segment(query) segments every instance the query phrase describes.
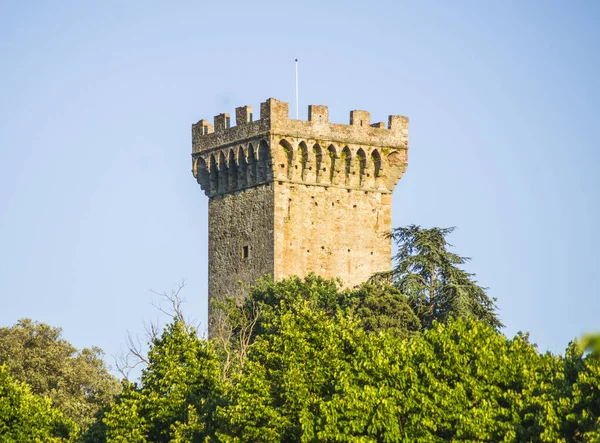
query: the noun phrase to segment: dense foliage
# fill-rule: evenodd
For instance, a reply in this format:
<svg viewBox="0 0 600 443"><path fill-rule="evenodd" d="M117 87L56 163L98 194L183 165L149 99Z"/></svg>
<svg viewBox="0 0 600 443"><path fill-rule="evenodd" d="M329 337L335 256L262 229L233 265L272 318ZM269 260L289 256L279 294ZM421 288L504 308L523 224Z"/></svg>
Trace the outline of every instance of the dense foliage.
<svg viewBox="0 0 600 443"><path fill-rule="evenodd" d="M227 336L208 342L201 340L177 318L151 346L151 363L143 374L141 386L130 385L104 421L108 427L108 442L169 442L192 441L255 442L361 441L368 442L434 442L457 441L560 442L595 441L600 438L600 362L592 356L584 356L578 345L572 343L564 357L539 353L523 334L509 340L490 325L473 318L448 318L445 323L434 321L431 328L417 334L418 322L409 330L384 325L365 329L365 318L370 319L380 308L361 314L367 292L385 301L386 287L367 285L354 291L339 291L335 283L311 276L303 280L295 278L280 282L260 281L242 308L224 304L225 315L234 322ZM226 360L232 364L224 371Z"/></svg>
<svg viewBox="0 0 600 443"><path fill-rule="evenodd" d="M210 341L199 337L196 330L186 323L177 303L172 322L150 339L146 366L137 384L124 379L121 392L113 403L109 399L116 390L101 361L99 350L78 352L60 338L60 330L28 321L0 330L0 356L9 366L0 367L0 440L11 442L35 441L96 443L205 442L449 442L600 442L600 338L594 335L570 344L563 356L539 352L523 333L511 339L501 334L494 301L461 267L468 259L448 252L445 237L453 230L410 226L391 233L398 244L395 269L351 290L340 290L338 282L312 275L275 282L267 278L258 281L241 305L230 299L218 305L221 320ZM68 383L73 383L73 389L60 391Z"/></svg>
<svg viewBox="0 0 600 443"><path fill-rule="evenodd" d="M224 397L219 361L206 341L199 339L196 331L178 318L167 326L161 336L154 339L148 356L149 365L143 372L140 386L125 381L123 392L116 403L105 415L104 422L108 430L107 435L109 442L137 443L146 442L189 442L204 441L205 437L214 433L217 427L214 422L215 410Z"/></svg>
<svg viewBox="0 0 600 443"><path fill-rule="evenodd" d="M40 442L57 443L74 441L78 431L77 425L71 420L64 416L60 410L52 407L50 399L32 394L28 385L13 379L8 373L6 367L0 365L0 441L7 443L28 442Z"/></svg>
<svg viewBox="0 0 600 443"><path fill-rule="evenodd" d="M31 393L50 398L54 406L62 411L65 416L73 420L83 430L92 423L102 407L112 402L115 395L120 392L120 385L117 379L109 374L102 358L102 350L95 348L78 350L61 337L61 329L26 319L22 319L13 326L0 328L0 365L5 365L6 371L13 378L27 384Z"/></svg>
<svg viewBox="0 0 600 443"><path fill-rule="evenodd" d="M366 283L353 290L340 291L337 281L327 280L315 275L310 275L303 279L295 277L276 283L269 278L260 279L255 286L250 289L249 294L239 309L243 312L242 316L246 318L256 317L256 325L254 329L254 336L276 332L272 323L274 318L289 310L295 309L299 301L305 301L313 310L322 312L330 318L340 312L354 315L365 330L373 331L390 329L397 335L406 336L421 329L420 322L409 305L407 299L396 287L380 282ZM221 306L226 315L231 315L236 308L229 306Z"/></svg>

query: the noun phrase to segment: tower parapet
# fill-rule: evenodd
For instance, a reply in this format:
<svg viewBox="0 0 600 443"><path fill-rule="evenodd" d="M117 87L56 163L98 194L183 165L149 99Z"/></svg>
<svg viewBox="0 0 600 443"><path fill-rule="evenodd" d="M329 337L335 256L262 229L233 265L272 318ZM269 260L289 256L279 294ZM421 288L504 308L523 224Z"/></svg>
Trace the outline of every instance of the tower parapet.
<svg viewBox="0 0 600 443"><path fill-rule="evenodd" d="M293 182L318 186L329 186L390 192L405 171L407 163L408 119L402 116L389 115L387 125L382 122L370 124L370 112L358 110L350 111L350 125L329 123L327 106L309 105L309 121L289 119L288 104L271 98L260 105L260 119L253 120L252 108L248 106L236 108L236 126L231 126L230 114L220 114L214 117L214 126L203 119L192 126L193 152L193 173L208 197L240 190L272 181Z"/></svg>

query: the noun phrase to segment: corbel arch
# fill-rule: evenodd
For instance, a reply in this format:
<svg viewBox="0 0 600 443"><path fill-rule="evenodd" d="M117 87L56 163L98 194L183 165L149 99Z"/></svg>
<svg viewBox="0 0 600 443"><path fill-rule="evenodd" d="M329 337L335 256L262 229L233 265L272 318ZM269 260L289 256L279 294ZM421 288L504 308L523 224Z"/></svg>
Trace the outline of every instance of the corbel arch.
<svg viewBox="0 0 600 443"><path fill-rule="evenodd" d="M257 167L256 154L252 143L249 143L247 150L247 186L254 186L256 183L256 169Z"/></svg>
<svg viewBox="0 0 600 443"><path fill-rule="evenodd" d="M240 145L237 149L237 165L238 173L237 171L238 183L238 187L243 188L248 185L248 181L247 177L248 171L247 162L245 152L243 146Z"/></svg>
<svg viewBox="0 0 600 443"><path fill-rule="evenodd" d="M373 171L374 183L375 187L378 187L383 170L382 158L378 150L374 149L371 154L373 167Z"/></svg>
<svg viewBox="0 0 600 443"><path fill-rule="evenodd" d="M263 138L259 144L258 150L257 171L257 182L265 182L270 179L272 174L271 169L271 159L269 147L267 142Z"/></svg>
<svg viewBox="0 0 600 443"><path fill-rule="evenodd" d="M318 184L321 180L323 175L323 153L322 149L318 143L315 143L312 148L313 152L315 172L315 180Z"/></svg>
<svg viewBox="0 0 600 443"><path fill-rule="evenodd" d="M385 160L386 164L385 171L385 176L381 178L384 180L385 184L388 189L392 190L396 184L403 174L406 168L406 151L402 152L398 151L394 151L389 154Z"/></svg>
<svg viewBox="0 0 600 443"><path fill-rule="evenodd" d="M238 170L237 163L235 157L235 148L229 149L228 162L228 168L229 176L228 185L230 190L234 190L238 188L239 184L238 183Z"/></svg>
<svg viewBox="0 0 600 443"><path fill-rule="evenodd" d="M211 154L209 161L209 166L210 170L209 175L209 181L210 183L209 188L209 192L214 195L219 192L219 178L218 167L216 159L214 154Z"/></svg>
<svg viewBox="0 0 600 443"><path fill-rule="evenodd" d="M286 178L291 180L292 174L293 149L290 143L286 139L281 139L279 143L279 148L277 154L277 166L278 176L282 178Z"/></svg>
<svg viewBox="0 0 600 443"><path fill-rule="evenodd" d="M356 166L358 171L359 179L359 185L362 187L365 181L366 169L366 155L365 151L361 148L360 147L357 151L356 160Z"/></svg>
<svg viewBox="0 0 600 443"><path fill-rule="evenodd" d="M201 187L201 189L207 193L210 191L209 175L207 170L206 161L202 157L198 157L194 159L193 169L193 173Z"/></svg>
<svg viewBox="0 0 600 443"><path fill-rule="evenodd" d="M228 188L229 172L225 155L225 154L222 150L219 154L219 163L218 182L219 180L218 187L218 192L221 193L227 192Z"/></svg>
<svg viewBox="0 0 600 443"><path fill-rule="evenodd" d="M298 146L297 153L297 159L295 167L297 168L297 172L299 172L298 176L301 180L305 180L309 165L308 154L308 149L306 143L303 141L301 141Z"/></svg>
<svg viewBox="0 0 600 443"><path fill-rule="evenodd" d="M340 159L340 167L342 167L344 172L343 177L344 175L344 183L347 187L351 185L352 172L352 164L353 158L350 150L347 146L343 148Z"/></svg>
<svg viewBox="0 0 600 443"><path fill-rule="evenodd" d="M329 160L329 182L332 184L337 184L338 178L338 163L339 161L336 147L332 144L330 144L327 149Z"/></svg>

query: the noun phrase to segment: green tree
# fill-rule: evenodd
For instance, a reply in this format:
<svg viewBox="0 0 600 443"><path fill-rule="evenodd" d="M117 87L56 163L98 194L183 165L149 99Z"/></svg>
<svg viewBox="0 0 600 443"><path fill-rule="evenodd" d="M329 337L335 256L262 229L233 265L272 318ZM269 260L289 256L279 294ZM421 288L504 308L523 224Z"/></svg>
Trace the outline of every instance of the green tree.
<svg viewBox="0 0 600 443"><path fill-rule="evenodd" d="M406 296L400 292L398 288L391 285L371 282L363 284L350 293L351 300L350 305L351 311L366 331L387 331L401 337L408 337L421 329L421 323L409 304Z"/></svg>
<svg viewBox="0 0 600 443"><path fill-rule="evenodd" d="M322 310L315 310L308 300L298 300L282 314L273 317L269 326L274 331L259 336L249 351L249 356L243 372L236 376L231 390L229 403L220 409L223 425L218 436L221 441L255 441L259 442L284 441L300 441L303 435L308 436L319 416L318 401L335 393L335 375L347 367L347 360L354 348L366 335L355 320L352 328L344 328ZM357 332L360 337L354 337L351 332ZM338 342L344 336L344 346ZM316 440L315 431L311 435Z"/></svg>
<svg viewBox="0 0 600 443"><path fill-rule="evenodd" d="M214 304L220 315L216 326L212 333L214 346L223 363L223 374L227 378L233 373L242 370L246 359L248 349L259 335L277 333L275 319L281 315L289 309L294 309L298 302L302 300L306 301L312 308L329 316L333 315L339 310L344 310L350 308L351 300L349 293L339 290L339 282L311 274L305 278L292 277L276 283L270 276L259 279L256 284L248 288L248 295L241 304L233 299L227 299L222 302Z"/></svg>
<svg viewBox="0 0 600 443"><path fill-rule="evenodd" d="M581 343L571 342L565 354L565 381L560 401L563 406L562 416L564 417L563 424L563 434L567 441L578 442L595 442L600 441L600 361L594 352L584 356Z"/></svg>
<svg viewBox="0 0 600 443"><path fill-rule="evenodd" d="M26 384L13 379L9 374L5 366L0 366L0 441L7 443L29 443L33 442L46 443L73 442L78 432L78 427L73 421L63 415L61 411L52 407L50 399L32 394L30 388Z"/></svg>
<svg viewBox="0 0 600 443"><path fill-rule="evenodd" d="M31 389L32 393L49 397L54 405L83 429L93 422L95 416L103 406L109 404L120 389L119 381L109 373L102 358L104 353L97 347L78 350L61 337L61 329L27 319L21 319L13 327L0 327L0 365L4 364L9 374L17 380L27 383Z"/></svg>
<svg viewBox="0 0 600 443"><path fill-rule="evenodd" d="M536 441L555 442L566 441L561 434L557 389L563 377L561 359L550 355L541 355L521 335L509 340L489 326L476 320L449 320L447 325L435 322L424 334L403 338L388 331L375 334L367 332L352 314L338 311L333 317L315 309L305 300L300 300L273 320L273 333L259 335L250 349L244 370L234 378L227 404L219 409L222 419L219 440L230 442L358 441L371 442L515 441L522 442Z"/></svg>
<svg viewBox="0 0 600 443"><path fill-rule="evenodd" d="M589 351L591 357L600 360L600 333L591 334L593 333L588 333L583 336L579 344L582 350Z"/></svg>
<svg viewBox="0 0 600 443"><path fill-rule="evenodd" d="M293 277L277 282L273 281L271 277L262 278L252 287L242 305L248 309L258 306L261 314L254 332L258 335L271 332L272 323L273 319L290 309L294 309L299 301L304 300L314 309L322 312L328 316L334 316L338 310L347 310L351 304L350 292L339 290L339 281L327 279L310 273L306 278Z"/></svg>
<svg viewBox="0 0 600 443"><path fill-rule="evenodd" d="M581 347L572 343L564 357L539 352L523 333L509 340L493 326L470 315L462 317L449 315L444 322L432 321L430 327L419 333L419 321L412 316L399 289L378 283L367 284L351 291L340 291L336 283L313 276L276 282L264 279L252 289L250 298L241 306L231 303L231 338L245 329L245 356L228 371L223 370L227 352L213 353L214 342L201 340L180 314L150 343L147 368L143 371L140 386L126 382L117 402L105 413L103 421L108 442L297 442L320 441L403 442L573 442L596 441L600 438L600 362L591 355L584 356ZM235 339L226 351L239 352Z"/></svg>
<svg viewBox="0 0 600 443"><path fill-rule="evenodd" d="M495 299L488 298L485 288L479 286L473 278L474 274L468 273L459 267L469 261L468 257L463 257L448 251L449 244L446 238L455 228L435 228L427 229L414 225L406 226L392 230L391 236L398 246L398 251L394 257L395 265L390 273L380 274L379 277L387 275L391 276L392 281L408 299L411 306L425 328L431 327L434 320L445 322L451 317L474 318L482 321L495 328L503 327L496 314Z"/></svg>
<svg viewBox="0 0 600 443"><path fill-rule="evenodd" d="M103 421L107 429L107 439L108 443L175 442L202 442L215 431L214 413L221 400L223 389L223 382L221 378L220 363L206 341L199 338L195 329L187 325L178 317L164 329L162 335L152 340L148 354L148 365L142 372L140 387L125 381L123 392L113 406L105 415Z"/></svg>
<svg viewBox="0 0 600 443"><path fill-rule="evenodd" d="M302 300L313 310L320 312L330 318L339 313L352 313L366 331L375 332L389 330L399 336L407 336L420 330L420 322L409 305L406 297L395 287L381 282L364 284L353 290L340 290L338 281L325 279L310 273L305 279L294 277L277 282L268 277L261 279L249 289L249 296L239 305L233 298L214 305L221 313L220 321L213 332L215 346L223 363L225 376L231 373L242 369L249 347L259 335L278 333L279 324L276 319L290 310L294 311Z"/></svg>

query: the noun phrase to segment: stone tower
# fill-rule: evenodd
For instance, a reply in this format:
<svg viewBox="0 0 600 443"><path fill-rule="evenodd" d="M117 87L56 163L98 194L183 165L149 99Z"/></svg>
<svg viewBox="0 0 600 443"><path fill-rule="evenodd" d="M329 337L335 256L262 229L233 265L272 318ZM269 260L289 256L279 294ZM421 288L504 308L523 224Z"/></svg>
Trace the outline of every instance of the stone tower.
<svg viewBox="0 0 600 443"><path fill-rule="evenodd" d="M391 229L391 192L407 167L407 150L408 118L401 116L389 116L387 127L383 122L371 124L369 111L350 111L350 125L329 123L327 106L308 106L309 121L288 119L288 104L271 98L260 105L260 119L253 120L252 108L248 106L236 108L235 126L231 126L229 113L214 117L214 126L203 119L192 126L193 153L193 173L209 200L209 329L214 320L211 305L212 300L229 297L244 298L244 287L238 282L251 283L268 273L276 280L295 275L302 277L312 272L327 278L339 277L347 288L365 282L374 272L389 270L391 266L391 240L385 236Z"/></svg>

